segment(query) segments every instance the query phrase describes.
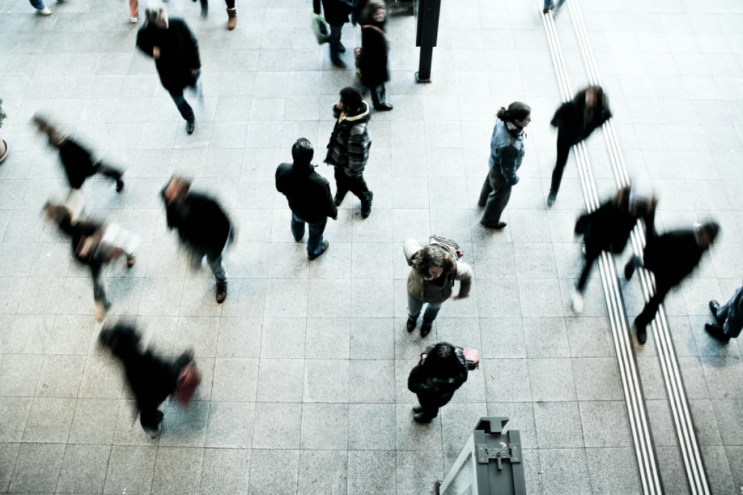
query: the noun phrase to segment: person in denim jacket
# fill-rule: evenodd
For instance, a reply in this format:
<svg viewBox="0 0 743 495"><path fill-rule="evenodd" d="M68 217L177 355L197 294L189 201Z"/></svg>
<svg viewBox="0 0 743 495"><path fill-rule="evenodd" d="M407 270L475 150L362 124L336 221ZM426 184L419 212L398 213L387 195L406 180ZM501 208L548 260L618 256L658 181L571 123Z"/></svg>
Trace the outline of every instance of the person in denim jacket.
<svg viewBox="0 0 743 495"><path fill-rule="evenodd" d="M501 216L509 201L512 187L518 183L519 179L517 172L521 165L524 154L523 130L531 120L530 114L531 110L529 106L520 102L512 102L507 109L501 107L497 114L498 120L495 127L491 141L490 171L484 182L478 204L481 207L486 207L480 223L487 228L502 229L508 225L500 220Z"/></svg>

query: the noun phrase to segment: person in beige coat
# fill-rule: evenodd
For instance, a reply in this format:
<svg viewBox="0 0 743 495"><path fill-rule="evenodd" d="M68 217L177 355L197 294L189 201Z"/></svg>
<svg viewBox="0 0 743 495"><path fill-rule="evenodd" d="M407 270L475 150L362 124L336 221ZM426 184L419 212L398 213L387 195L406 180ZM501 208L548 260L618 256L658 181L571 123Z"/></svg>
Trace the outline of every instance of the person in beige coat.
<svg viewBox="0 0 743 495"><path fill-rule="evenodd" d="M470 290L473 270L469 265L458 260L457 254L451 247L439 242L434 242L422 247L415 239L409 239L404 244L404 252L408 265L412 267L407 283L408 295L408 314L407 329L410 333L416 328L417 320L425 303L429 304L424 314L421 330L421 336L426 337L430 332L434 321L443 303L450 297L454 299L467 297ZM455 279L460 281L459 294L452 294Z"/></svg>

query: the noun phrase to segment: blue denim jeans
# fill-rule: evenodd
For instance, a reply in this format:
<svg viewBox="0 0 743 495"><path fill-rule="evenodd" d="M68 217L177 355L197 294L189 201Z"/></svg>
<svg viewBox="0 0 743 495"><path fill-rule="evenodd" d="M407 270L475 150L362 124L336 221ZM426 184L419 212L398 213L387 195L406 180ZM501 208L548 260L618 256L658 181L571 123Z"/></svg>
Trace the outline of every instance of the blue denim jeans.
<svg viewBox="0 0 743 495"><path fill-rule="evenodd" d="M291 229L292 233L296 241L299 242L303 237L305 230L305 223L309 224L309 238L307 244L307 251L309 256L316 256L320 254L322 250L323 233L327 223L327 217L320 222L314 223L306 222L292 212Z"/></svg>
<svg viewBox="0 0 743 495"><path fill-rule="evenodd" d="M36 9L39 10L41 10L45 8L45 4L44 4L43 0L29 0L31 5Z"/></svg>
<svg viewBox="0 0 743 495"><path fill-rule="evenodd" d="M738 318L732 317L729 314L731 307L739 296L739 292L743 291L743 287L739 287L734 294L724 305L720 306L715 317L719 320L725 319L725 323L723 325L723 329L726 336L733 338L737 338L740 334L743 327L743 322L739 321Z"/></svg>
<svg viewBox="0 0 743 495"><path fill-rule="evenodd" d="M177 91L170 92L170 95L182 116L186 120L194 120L195 116L192 108L185 99L182 91ZM203 92L200 78L200 74L197 74L194 84L190 86L200 99L203 97Z"/></svg>
<svg viewBox="0 0 743 495"><path fill-rule="evenodd" d="M329 41L330 57L332 61L340 60L340 51L342 30L342 26L330 26L330 34Z"/></svg>
<svg viewBox="0 0 743 495"><path fill-rule="evenodd" d="M418 316L419 316L425 303L415 298L408 290L408 313L409 317L417 321ZM423 324L432 324L436 317L443 303L444 302L438 303L428 303L423 319Z"/></svg>

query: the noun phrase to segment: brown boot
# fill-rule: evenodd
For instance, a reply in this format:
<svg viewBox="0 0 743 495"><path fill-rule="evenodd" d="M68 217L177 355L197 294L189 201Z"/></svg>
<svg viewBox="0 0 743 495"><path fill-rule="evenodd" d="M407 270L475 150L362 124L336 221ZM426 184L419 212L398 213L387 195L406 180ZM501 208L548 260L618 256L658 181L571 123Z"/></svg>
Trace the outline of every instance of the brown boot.
<svg viewBox="0 0 743 495"><path fill-rule="evenodd" d="M237 15L236 8L229 9L228 7L227 11L228 15L228 22L227 27L230 31L235 29L237 24Z"/></svg>

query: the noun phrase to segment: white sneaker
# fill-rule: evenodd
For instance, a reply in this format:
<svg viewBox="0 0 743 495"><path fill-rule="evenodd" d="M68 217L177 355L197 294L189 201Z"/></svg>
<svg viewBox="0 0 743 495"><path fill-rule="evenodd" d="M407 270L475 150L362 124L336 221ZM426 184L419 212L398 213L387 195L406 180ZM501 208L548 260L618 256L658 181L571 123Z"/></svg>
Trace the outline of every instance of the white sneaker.
<svg viewBox="0 0 743 495"><path fill-rule="evenodd" d="M583 312L584 304L583 296L580 292L576 290L573 295L572 301L573 309L576 314L579 314Z"/></svg>
<svg viewBox="0 0 743 495"><path fill-rule="evenodd" d="M138 22L138 18L136 17L130 17L130 21L132 24L136 24Z"/></svg>
<svg viewBox="0 0 743 495"><path fill-rule="evenodd" d="M46 7L37 11L42 15L47 16L52 14L51 10L48 8Z"/></svg>

